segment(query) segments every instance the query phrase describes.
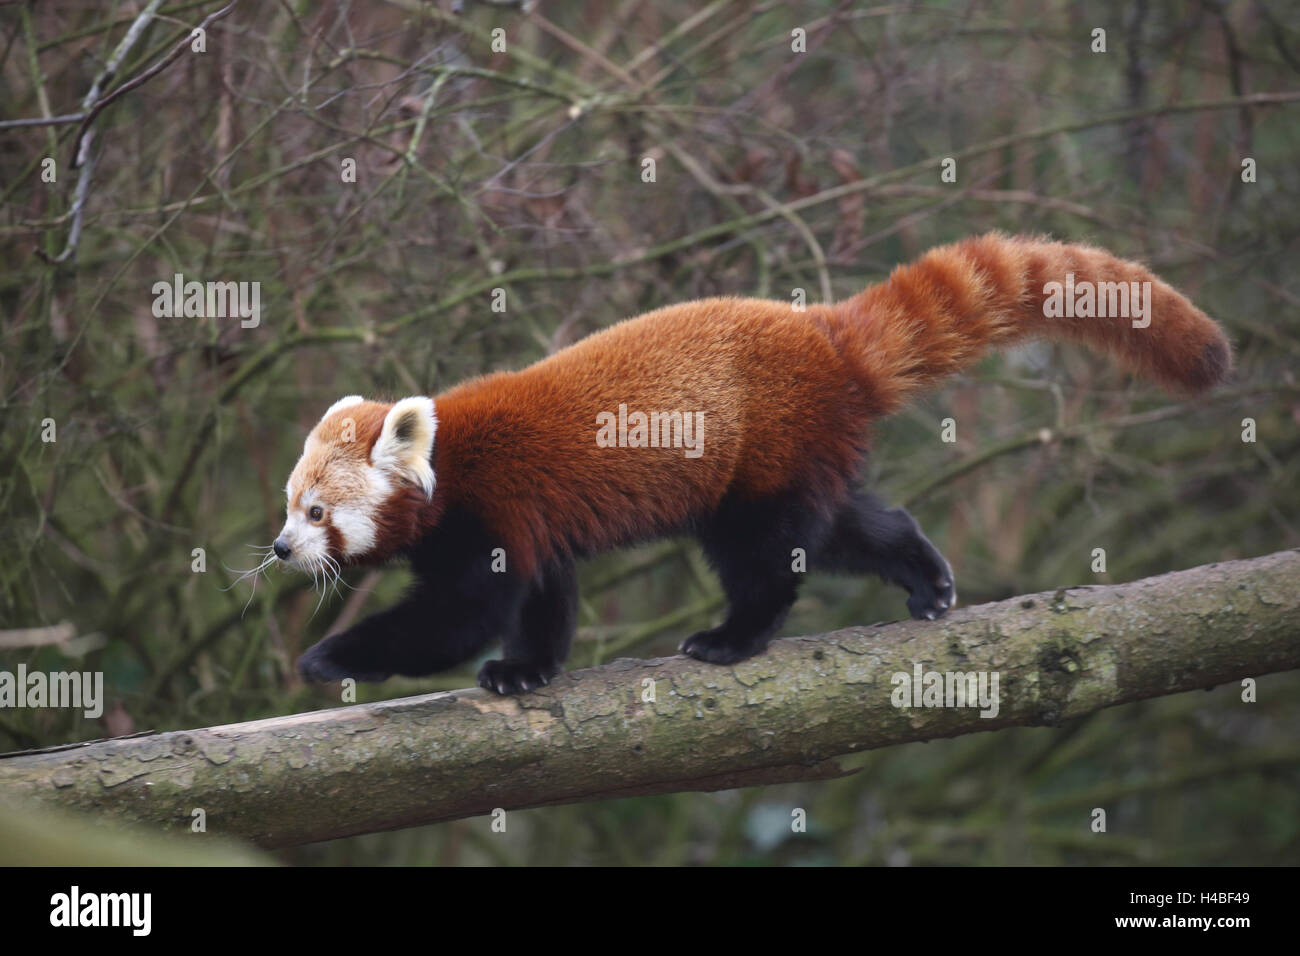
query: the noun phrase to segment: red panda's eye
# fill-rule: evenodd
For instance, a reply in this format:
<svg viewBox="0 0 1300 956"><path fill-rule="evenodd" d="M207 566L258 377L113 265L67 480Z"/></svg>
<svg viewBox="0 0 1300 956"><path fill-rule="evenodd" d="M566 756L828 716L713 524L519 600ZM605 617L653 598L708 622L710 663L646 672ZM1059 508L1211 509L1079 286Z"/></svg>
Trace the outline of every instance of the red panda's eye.
<svg viewBox="0 0 1300 956"><path fill-rule="evenodd" d="M319 521L323 516L323 509L319 506L313 506L309 511L309 517L314 521Z"/></svg>

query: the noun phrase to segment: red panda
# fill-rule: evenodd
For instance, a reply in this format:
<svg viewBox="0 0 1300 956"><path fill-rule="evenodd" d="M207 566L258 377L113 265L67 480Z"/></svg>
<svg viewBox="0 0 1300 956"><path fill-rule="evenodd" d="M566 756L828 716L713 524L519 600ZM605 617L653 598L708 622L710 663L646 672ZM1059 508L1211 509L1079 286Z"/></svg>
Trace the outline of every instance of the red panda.
<svg viewBox="0 0 1300 956"><path fill-rule="evenodd" d="M1229 343L1216 323L1143 266L1087 246L991 234L939 247L848 300L797 310L785 302L719 297L663 308L607 328L524 369L478 377L438 396L379 403L349 395L330 408L311 432L287 485L288 519L273 548L280 559L300 569L333 569L406 557L414 568L414 587L402 602L318 643L298 660L305 680L382 680L394 674L424 675L462 663L499 635L504 655L483 665L478 683L503 695L547 684L563 665L576 624L576 560L610 549L683 532L697 537L720 578L729 606L722 624L687 638L681 650L698 659L727 665L761 652L780 627L798 592L793 549L803 549L809 569L880 576L907 589L910 614L933 620L956 600L951 568L906 511L888 508L856 486L868 447L868 426L935 381L972 363L985 349L1037 337L1081 341L1178 393L1197 394L1222 381L1232 365Z"/></svg>

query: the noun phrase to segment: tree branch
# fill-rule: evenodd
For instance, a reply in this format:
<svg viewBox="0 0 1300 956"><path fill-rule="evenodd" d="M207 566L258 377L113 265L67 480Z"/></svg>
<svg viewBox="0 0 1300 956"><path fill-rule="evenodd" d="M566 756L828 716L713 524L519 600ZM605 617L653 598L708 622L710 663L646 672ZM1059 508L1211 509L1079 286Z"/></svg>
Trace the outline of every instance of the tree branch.
<svg viewBox="0 0 1300 956"><path fill-rule="evenodd" d="M82 143L87 131L101 112L109 105L125 94L143 85L180 57L187 47L191 45L194 32L206 29L210 24L227 16L239 0L232 0L226 6L209 15L194 29L180 38L169 53L150 67L102 98L98 96L98 82L83 104L84 118L74 138L72 153L72 164L74 169L83 162L84 154ZM132 28L132 33L142 29L159 4L151 4L150 10L143 14ZM109 77L115 73L119 60L116 56L109 66ZM125 39L122 46L124 55L130 46Z"/></svg>
<svg viewBox="0 0 1300 956"><path fill-rule="evenodd" d="M548 689L516 698L498 698L476 688L231 725L106 741L0 758L0 797L26 798L118 820L188 829L194 808L206 810L209 831L276 847L484 814L498 807L515 809L641 794L718 789L843 775L838 756L890 745L1015 726L1055 725L1102 708L1300 667L1300 550L1211 565L1114 586L1083 586L956 610L938 622L908 621L775 641L765 655L726 669L686 659L626 660L561 676ZM983 718L976 707L895 708L893 674L912 673L917 664L926 671L997 672L1000 700L996 716Z"/></svg>

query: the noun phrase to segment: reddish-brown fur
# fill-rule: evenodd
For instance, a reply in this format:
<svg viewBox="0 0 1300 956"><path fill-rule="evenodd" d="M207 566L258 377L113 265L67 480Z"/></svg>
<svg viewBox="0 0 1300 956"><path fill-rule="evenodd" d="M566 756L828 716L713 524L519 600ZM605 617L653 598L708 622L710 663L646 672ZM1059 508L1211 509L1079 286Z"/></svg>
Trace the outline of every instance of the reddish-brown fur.
<svg viewBox="0 0 1300 956"><path fill-rule="evenodd" d="M1229 345L1215 322L1144 267L1091 247L990 234L936 249L847 301L796 312L789 303L737 298L710 299L664 308L615 325L518 372L489 375L461 384L435 399L439 422L435 444L436 489L431 503L409 488L388 502L381 516L381 544L371 558L387 557L416 541L450 505L470 508L505 544L516 567L527 573L558 552L593 552L684 529L713 512L725 495L756 499L795 491L828 511L842 501L865 453L870 422L895 410L917 391L973 362L985 349L1035 337L1069 339L1115 356L1122 365L1175 390L1197 393L1222 380L1230 365ZM1149 328L1134 329L1129 318L1051 319L1043 315L1044 283L1063 281L1068 271L1079 281L1150 281L1154 298ZM596 445L597 413L616 412L621 403L631 410L704 412L704 454L688 459L680 448L609 448ZM387 405L367 403L337 412L332 418L364 416L371 443Z"/></svg>

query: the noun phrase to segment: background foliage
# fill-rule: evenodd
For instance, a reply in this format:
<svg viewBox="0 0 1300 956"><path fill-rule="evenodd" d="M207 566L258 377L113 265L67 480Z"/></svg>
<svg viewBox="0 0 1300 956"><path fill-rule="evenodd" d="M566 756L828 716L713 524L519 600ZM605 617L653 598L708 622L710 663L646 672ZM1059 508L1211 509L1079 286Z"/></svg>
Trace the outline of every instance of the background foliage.
<svg viewBox="0 0 1300 956"><path fill-rule="evenodd" d="M291 664L304 647L400 592L404 571L348 574L349 591L321 596L302 578L276 573L231 585L282 523L282 484L313 421L341 394L433 394L473 374L523 365L615 320L661 305L712 294L846 296L935 244L995 228L1090 242L1145 260L1227 327L1239 352L1235 381L1200 403L1179 405L1081 351L1036 344L996 358L879 427L870 483L912 510L954 565L965 604L1073 584L1117 581L1300 545L1297 239L1300 235L1299 107L1282 96L1300 88L1300 16L1282 2L793 4L727 1L509 5L244 1L209 28L205 53L190 52L101 112L89 150L96 163L81 218L76 213L75 122L14 128L3 121L75 113L144 3L15 3L0 8L0 343L1 627L73 626L52 645L7 633L0 668L103 669L111 707L99 723L67 711L0 711L0 748L16 749L136 731L215 724L333 705L332 689L301 687ZM1300 683L1293 674L1261 679L1259 704L1244 706L1235 687L1120 708L1056 729L1007 731L865 754L862 774L834 783L640 799L517 813L504 837L477 819L285 852L293 862L805 863L1300 862ZM664 653L719 612L720 592L694 545L672 542L603 558L585 567L581 629L571 666ZM902 593L870 581L811 579L786 628L799 634L904 615ZM262 322L155 318L151 287L173 277L261 282ZM110 93L158 62L220 3L166 4L103 88ZM370 699L468 685L476 665L455 674L365 688ZM1097 839L1086 829L1092 806L1108 808L1111 833ZM808 809L809 833L789 833L794 806ZM957 183L940 182L942 158L958 158ZM957 420L956 445L937 440L944 417ZM1257 421L1258 442L1241 442L1242 418ZM492 289L506 289L507 313L490 310ZM791 52L793 28L806 30L807 53ZM1106 29L1106 53L1091 52L1093 28ZM1106 548L1108 573L1090 569L1096 547ZM1256 161L1257 182L1241 181L1244 157ZM205 549L207 572L193 573L193 548ZM40 179L46 157L56 159L57 182ZM57 442L40 440L45 418L57 423ZM642 181L643 159L656 159L656 182ZM356 183L342 181L343 160L357 161Z"/></svg>

